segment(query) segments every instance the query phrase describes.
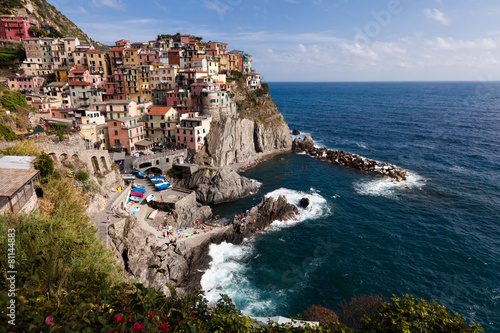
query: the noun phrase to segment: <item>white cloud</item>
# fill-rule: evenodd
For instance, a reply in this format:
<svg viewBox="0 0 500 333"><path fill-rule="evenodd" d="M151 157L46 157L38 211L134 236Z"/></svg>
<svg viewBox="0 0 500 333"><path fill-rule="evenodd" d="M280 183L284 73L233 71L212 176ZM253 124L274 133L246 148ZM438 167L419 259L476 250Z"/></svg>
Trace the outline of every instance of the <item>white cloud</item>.
<svg viewBox="0 0 500 333"><path fill-rule="evenodd" d="M108 7L119 10L125 10L125 6L122 0L92 0L93 5L97 7L99 7L103 6Z"/></svg>
<svg viewBox="0 0 500 333"><path fill-rule="evenodd" d="M439 10L435 8L431 10L431 9L426 8L425 10L424 8L424 14L425 14L427 18L437 21L445 25L449 25L451 22L451 20L443 15L445 14Z"/></svg>

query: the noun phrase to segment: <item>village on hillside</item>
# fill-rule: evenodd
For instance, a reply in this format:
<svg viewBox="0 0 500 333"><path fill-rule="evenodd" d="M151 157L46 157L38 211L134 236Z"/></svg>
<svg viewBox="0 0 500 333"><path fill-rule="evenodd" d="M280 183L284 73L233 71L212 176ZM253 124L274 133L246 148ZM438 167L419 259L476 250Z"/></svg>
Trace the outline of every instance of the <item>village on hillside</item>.
<svg viewBox="0 0 500 333"><path fill-rule="evenodd" d="M235 50L228 52L227 44L222 42L202 42L202 38L178 33L174 35L160 35L153 41L131 43L127 40L118 40L107 52L95 49L90 45L82 45L77 37L54 38L33 36L39 24L34 18L2 15L0 19L0 39L22 42L27 57L21 65L22 74L12 75L2 82L3 87L23 93L29 106L33 108L46 123L61 123L67 125L67 130L78 133L86 142L88 148L121 152L136 156L152 149L188 149L194 152L203 148L213 114L236 107L231 98L234 94L231 83L237 78L244 80L248 91L262 91L260 75L251 67L252 57L243 51Z"/></svg>

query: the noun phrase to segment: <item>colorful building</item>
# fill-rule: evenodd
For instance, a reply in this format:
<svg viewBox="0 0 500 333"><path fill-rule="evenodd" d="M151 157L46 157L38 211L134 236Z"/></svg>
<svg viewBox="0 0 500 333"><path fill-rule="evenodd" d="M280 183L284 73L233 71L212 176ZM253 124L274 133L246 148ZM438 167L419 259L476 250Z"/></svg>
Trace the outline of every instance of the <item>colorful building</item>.
<svg viewBox="0 0 500 333"><path fill-rule="evenodd" d="M164 144L171 143L175 143L176 126L179 122L179 114L175 108L167 107L162 107L156 106L152 107L148 114L148 119L145 123L145 127L146 135L152 142L157 143Z"/></svg>
<svg viewBox="0 0 500 333"><path fill-rule="evenodd" d="M9 40L22 41L28 38L34 37L34 35L29 29L33 27L40 28L40 23L36 19L25 16L4 15L0 15L0 38Z"/></svg>
<svg viewBox="0 0 500 333"><path fill-rule="evenodd" d="M143 145L142 145L145 135L143 124L140 122L138 117L124 117L126 118L114 119L108 119L107 121L110 144L110 148L116 151L122 151L130 154L138 150L142 150Z"/></svg>
<svg viewBox="0 0 500 333"><path fill-rule="evenodd" d="M201 117L185 118L181 118L180 122L176 129L177 138L177 148L185 148L197 151L201 149L205 143L205 138L208 133L210 129L211 116L201 116Z"/></svg>

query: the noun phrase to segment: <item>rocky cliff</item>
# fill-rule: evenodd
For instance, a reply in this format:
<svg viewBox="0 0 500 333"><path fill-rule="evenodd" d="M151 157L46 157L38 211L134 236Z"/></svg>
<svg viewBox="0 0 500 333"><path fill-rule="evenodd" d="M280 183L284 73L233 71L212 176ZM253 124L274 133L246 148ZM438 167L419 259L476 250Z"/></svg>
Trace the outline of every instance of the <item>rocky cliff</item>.
<svg viewBox="0 0 500 333"><path fill-rule="evenodd" d="M179 294L199 286L203 270L207 269L211 259L207 252L211 243L217 244L224 241L239 244L246 238L270 225L273 221L291 219L298 211L296 206L288 203L283 196L276 200L272 198L263 199L259 205L254 207L243 217L235 217L229 225L218 229L206 234L179 240L176 246L171 246L156 247L156 238L153 234L143 229L135 217L129 216L125 219L109 226L110 247L115 251L117 260L124 268L126 278L135 279L144 284L162 291L167 295L174 293Z"/></svg>
<svg viewBox="0 0 500 333"><path fill-rule="evenodd" d="M187 186L195 190L196 192L196 200L201 203L211 205L218 204L224 202L234 201L252 194L258 192L258 187L253 181L241 176L234 171L221 169L217 170L207 168L198 171L190 177Z"/></svg>
<svg viewBox="0 0 500 333"><path fill-rule="evenodd" d="M232 108L232 113L217 117L212 121L210 131L207 135L205 146L195 157L195 162L216 167L248 162L256 160L261 153L290 150L292 143L289 127L277 109L270 96L255 97L242 86L241 82L236 81L231 85L234 92L233 100L236 104L236 108Z"/></svg>

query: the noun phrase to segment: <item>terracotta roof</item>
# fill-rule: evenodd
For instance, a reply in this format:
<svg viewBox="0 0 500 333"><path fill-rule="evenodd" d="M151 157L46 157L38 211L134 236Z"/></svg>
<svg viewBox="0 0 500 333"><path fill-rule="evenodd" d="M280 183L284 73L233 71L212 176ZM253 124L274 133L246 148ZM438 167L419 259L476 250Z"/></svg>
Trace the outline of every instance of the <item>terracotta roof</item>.
<svg viewBox="0 0 500 333"><path fill-rule="evenodd" d="M112 51L122 51L125 49L122 47L113 47L108 50Z"/></svg>
<svg viewBox="0 0 500 333"><path fill-rule="evenodd" d="M70 82L69 85L74 86L92 86L94 85L88 82L80 81L72 81L74 82Z"/></svg>
<svg viewBox="0 0 500 333"><path fill-rule="evenodd" d="M100 54L106 53L106 52L98 50L92 49L94 50L88 50L87 53L102 53Z"/></svg>
<svg viewBox="0 0 500 333"><path fill-rule="evenodd" d="M86 71L86 69L73 69L69 71L72 72L77 72L82 73Z"/></svg>
<svg viewBox="0 0 500 333"><path fill-rule="evenodd" d="M16 193L16 192L37 175L38 175L39 171L34 169L18 169L4 168L0 170L0 179L6 180L8 179L10 181L4 181L0 182L0 196L5 196L10 197Z"/></svg>
<svg viewBox="0 0 500 333"><path fill-rule="evenodd" d="M171 109L173 109L170 107L152 107L148 114L151 115L165 115Z"/></svg>

